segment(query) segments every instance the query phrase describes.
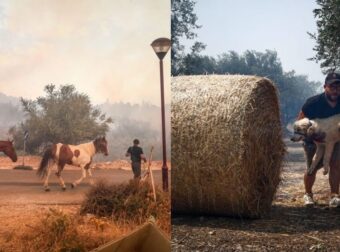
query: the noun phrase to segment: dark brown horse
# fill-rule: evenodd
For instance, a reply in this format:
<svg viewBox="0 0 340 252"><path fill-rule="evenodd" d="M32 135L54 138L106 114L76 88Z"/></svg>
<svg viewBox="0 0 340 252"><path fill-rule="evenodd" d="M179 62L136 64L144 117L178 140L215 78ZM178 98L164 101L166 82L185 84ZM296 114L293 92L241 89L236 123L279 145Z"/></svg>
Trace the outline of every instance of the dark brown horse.
<svg viewBox="0 0 340 252"><path fill-rule="evenodd" d="M9 140L7 141L0 141L0 152L2 152L6 155L14 162L18 161L17 160L17 155L14 148L13 143L13 141L9 141Z"/></svg>

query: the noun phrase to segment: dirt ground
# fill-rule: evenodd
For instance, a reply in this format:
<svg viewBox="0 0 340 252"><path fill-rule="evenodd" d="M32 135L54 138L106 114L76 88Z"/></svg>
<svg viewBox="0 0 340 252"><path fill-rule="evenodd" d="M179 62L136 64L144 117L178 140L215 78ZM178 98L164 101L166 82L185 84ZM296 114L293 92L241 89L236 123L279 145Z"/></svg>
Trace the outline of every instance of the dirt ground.
<svg viewBox="0 0 340 252"><path fill-rule="evenodd" d="M21 170L13 169L15 165L21 165L21 157L17 163L12 163L8 158L1 156L0 161L0 251L24 251L17 247L13 248L8 244L25 232L34 232L33 226L52 208L60 210L71 215L76 215L80 209L80 205L84 198L85 194L90 188L89 180L85 179L77 188L71 189L70 184L81 176L80 169L76 167L66 166L62 174L67 187L67 191L62 191L57 179L53 172L50 178L50 192L45 192L42 185L42 181L36 175L36 169L40 161L40 157L26 157L25 164L33 167L33 170ZM118 184L130 180L133 176L129 163L125 160L112 162L100 163L93 164L93 176L95 181L103 179ZM161 172L159 168L161 165L161 161L155 161L152 166L154 171L154 176L156 185L161 186ZM121 230L121 236L130 230L125 228L125 230Z"/></svg>
<svg viewBox="0 0 340 252"><path fill-rule="evenodd" d="M319 171L314 188L314 196L317 201L317 205L313 208L304 208L302 198L304 193L303 180L303 175L305 168L303 150L300 143L292 143L286 141L288 153L282 175L283 179L276 195L272 210L269 216L265 218L255 220L230 218L175 216L172 217L172 251L340 251L340 209L332 209L328 208L329 192L328 176L324 176Z"/></svg>

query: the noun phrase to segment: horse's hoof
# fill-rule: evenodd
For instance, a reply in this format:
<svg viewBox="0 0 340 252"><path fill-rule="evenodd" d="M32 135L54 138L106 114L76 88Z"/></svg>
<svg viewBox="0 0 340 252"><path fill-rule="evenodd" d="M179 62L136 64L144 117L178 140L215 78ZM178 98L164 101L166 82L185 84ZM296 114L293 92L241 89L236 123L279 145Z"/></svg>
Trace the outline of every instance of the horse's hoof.
<svg viewBox="0 0 340 252"><path fill-rule="evenodd" d="M71 186L71 188L75 188L76 186L76 185L72 183Z"/></svg>
<svg viewBox="0 0 340 252"><path fill-rule="evenodd" d="M49 192L50 190L50 188L45 188L45 192Z"/></svg>
<svg viewBox="0 0 340 252"><path fill-rule="evenodd" d="M62 191L66 191L66 187L62 187Z"/></svg>

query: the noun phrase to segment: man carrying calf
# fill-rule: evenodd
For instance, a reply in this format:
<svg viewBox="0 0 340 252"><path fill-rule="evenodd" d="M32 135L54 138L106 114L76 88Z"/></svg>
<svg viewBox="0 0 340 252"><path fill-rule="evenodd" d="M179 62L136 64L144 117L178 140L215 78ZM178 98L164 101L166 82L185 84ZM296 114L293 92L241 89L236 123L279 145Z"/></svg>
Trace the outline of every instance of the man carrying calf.
<svg viewBox="0 0 340 252"><path fill-rule="evenodd" d="M326 118L340 113L340 75L336 73L329 73L326 77L324 87L324 92L320 94L307 99L300 112L298 118L298 120L306 117L311 120L318 118ZM339 187L340 179L340 143L337 143L334 148L330 164L329 181L331 192L331 198L329 203L330 207L340 207ZM304 176L305 195L303 196L305 206L313 206L315 203L313 199L312 187L313 187L315 181L317 170L321 168L323 164L323 160L321 160L312 174L308 174L306 169ZM311 165L313 157L316 151L316 144L312 141L318 141L318 139L311 139L305 138L303 145L307 160L307 168Z"/></svg>

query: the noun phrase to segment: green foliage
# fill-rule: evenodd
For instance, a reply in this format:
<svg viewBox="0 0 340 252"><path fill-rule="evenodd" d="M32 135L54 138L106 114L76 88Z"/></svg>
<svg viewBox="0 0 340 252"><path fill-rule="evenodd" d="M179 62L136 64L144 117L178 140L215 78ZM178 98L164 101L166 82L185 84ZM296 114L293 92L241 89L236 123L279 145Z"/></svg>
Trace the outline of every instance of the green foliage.
<svg viewBox="0 0 340 252"><path fill-rule="evenodd" d="M184 50L184 46L180 42L180 38L184 37L187 39L193 39L197 36L194 30L201 27L197 24L197 17L194 12L194 7L196 3L194 0L171 0L171 39L172 43L171 54L171 71L173 75L178 75L178 70L180 67L183 55ZM191 49L199 49L196 47L200 45L204 45L200 43L195 46Z"/></svg>
<svg viewBox="0 0 340 252"><path fill-rule="evenodd" d="M109 129L109 124L113 119L108 118L97 109L92 106L89 97L83 93L78 93L73 85L61 85L58 90L53 84L45 86L44 90L46 94L42 97L39 97L34 101L21 98L23 109L26 114L26 120L16 127L12 127L9 132L13 134L16 143L16 147L20 149L23 147L23 139L24 131L28 130L29 134L29 138L27 142L26 150L30 153L36 152L40 146L50 142L55 143L60 142L70 144L76 144L85 141L93 140L96 136L105 134Z"/></svg>
<svg viewBox="0 0 340 252"><path fill-rule="evenodd" d="M173 76L182 75L215 74L235 74L254 75L266 77L274 81L279 90L283 124L286 124L295 119L302 105L307 98L315 94L321 85L319 82L308 81L307 76L300 75L296 75L294 71L288 72L284 72L276 51L267 50L264 53L251 50L247 50L242 56L233 51L218 56L216 58L199 54L206 48L204 44L197 42L192 46L190 53L184 54L184 46L180 44L180 38L185 36L186 39L193 39L197 36L194 30L201 27L197 24L197 17L194 12L195 0L171 0L171 6L172 11L171 18L172 48L171 62L172 66L171 72ZM340 67L340 0L316 0L322 8L314 10L315 17L319 18L317 22L319 35L310 34L313 38L317 40L318 45L313 49L318 53L313 59L317 61L322 61L321 66L326 71L333 70Z"/></svg>
<svg viewBox="0 0 340 252"><path fill-rule="evenodd" d="M193 51L185 56L181 68L177 73L185 75L200 74L233 74L254 75L266 77L274 81L278 89L280 97L282 121L284 125L296 119L298 113L306 99L315 94L321 83L308 81L307 76L300 75L296 75L294 71L288 72L284 72L276 51L266 50L264 53L251 50L247 50L244 54L240 55L233 51L220 55L216 58L201 55Z"/></svg>
<svg viewBox="0 0 340 252"><path fill-rule="evenodd" d="M316 19L317 29L317 34L308 33L316 41L316 45L313 50L316 51L316 55L310 59L321 63L320 65L324 73L325 73L340 69L340 35L339 37L340 29L340 0L317 0L316 2L321 7L314 10L314 15Z"/></svg>

